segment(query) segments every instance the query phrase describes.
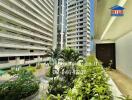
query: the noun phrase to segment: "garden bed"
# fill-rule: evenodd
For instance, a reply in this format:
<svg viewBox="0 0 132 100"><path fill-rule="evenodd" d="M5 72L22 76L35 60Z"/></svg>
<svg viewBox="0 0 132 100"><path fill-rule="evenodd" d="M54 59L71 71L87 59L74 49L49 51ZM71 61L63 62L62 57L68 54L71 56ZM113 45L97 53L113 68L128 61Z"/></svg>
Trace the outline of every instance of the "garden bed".
<svg viewBox="0 0 132 100"><path fill-rule="evenodd" d="M123 95L118 88L112 79L110 78L108 82L110 84L110 88L112 92L113 98L115 100L122 100L117 97L122 97Z"/></svg>
<svg viewBox="0 0 132 100"><path fill-rule="evenodd" d="M51 100L56 98L60 98L63 100L112 100L113 98L112 92L108 83L109 79L102 68L102 66L94 56L89 56L91 57L87 57L85 63L81 65L77 66L76 63L74 66L73 64L69 65L63 66L63 68L62 68L64 72L69 72L59 75L56 79L49 82L49 87L48 91L49 93L49 97Z"/></svg>
<svg viewBox="0 0 132 100"><path fill-rule="evenodd" d="M22 69L17 73L15 73L18 78L14 80L9 80L1 84L0 85L0 98L2 98L2 100L19 100L27 97L32 95L38 91L39 87L39 82L31 72L24 69Z"/></svg>

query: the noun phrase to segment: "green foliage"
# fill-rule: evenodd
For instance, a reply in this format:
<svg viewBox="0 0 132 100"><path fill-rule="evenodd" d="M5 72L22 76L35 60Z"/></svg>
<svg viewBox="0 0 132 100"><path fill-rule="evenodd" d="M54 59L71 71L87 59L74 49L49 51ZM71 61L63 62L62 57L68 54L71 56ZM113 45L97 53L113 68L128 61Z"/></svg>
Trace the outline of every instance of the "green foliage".
<svg viewBox="0 0 132 100"><path fill-rule="evenodd" d="M39 82L34 76L32 73L24 69L20 70L22 71L19 71L18 77L16 79L12 80L10 80L2 84L0 84L0 98L2 98L2 100L19 100L23 98L27 97L33 94L38 91L39 87Z"/></svg>
<svg viewBox="0 0 132 100"><path fill-rule="evenodd" d="M61 56L59 56L63 59L64 59L65 62L77 62L79 59L80 54L78 52L71 48L66 48L61 51Z"/></svg>
<svg viewBox="0 0 132 100"><path fill-rule="evenodd" d="M53 67L55 66L51 65L46 74L47 77L52 77L55 76L53 77L57 76L53 74Z"/></svg>
<svg viewBox="0 0 132 100"><path fill-rule="evenodd" d="M77 66L77 64L72 65L72 64L64 66L62 66L59 70L59 74L58 78L53 80L49 82L49 86L48 91L50 95L48 100L59 100L61 100L56 98L59 93L62 99L63 100L111 100L112 98L112 94L109 88L108 79L108 78L105 74L105 73L101 64L96 58L93 54L92 56L86 57L82 65ZM73 54L78 60L79 56L80 55L76 54L74 55L74 50L70 48L66 49L65 48L62 52L62 58L67 62L73 61L73 59L75 60L73 56ZM79 74L76 75L76 71L77 69ZM51 98L52 96L52 99Z"/></svg>
<svg viewBox="0 0 132 100"><path fill-rule="evenodd" d="M64 66L61 68L60 69L59 73L60 71L58 78L54 78L56 79L50 81L49 84L48 90L48 94L51 94L57 96L57 94L60 94L62 96L66 93L64 92L68 90L68 89L73 87L74 85L73 81L75 78L75 77L72 66L70 65L66 65L68 66Z"/></svg>
<svg viewBox="0 0 132 100"><path fill-rule="evenodd" d="M33 73L36 72L36 68L31 66L27 66L29 67L25 67L26 70Z"/></svg>
<svg viewBox="0 0 132 100"><path fill-rule="evenodd" d="M47 57L51 57L54 61L54 62L58 63L58 59L60 58L60 52L61 52L59 48L54 49L56 50L50 49L50 51L46 52L48 53L43 56Z"/></svg>
<svg viewBox="0 0 132 100"><path fill-rule="evenodd" d="M18 71L14 69L12 69L8 71L9 76L10 75L14 75L18 73Z"/></svg>
<svg viewBox="0 0 132 100"><path fill-rule="evenodd" d="M59 69L59 78L60 76L63 80L63 82L64 80L66 84L67 82L67 85L71 87L73 85L73 81L75 78L76 77L75 72L75 67L71 65L66 65L62 67Z"/></svg>
<svg viewBox="0 0 132 100"><path fill-rule="evenodd" d="M66 98L66 100L110 100L112 99L112 95L110 90L109 88L108 81L108 77L106 77L106 76L103 69L102 70L102 65L100 65L96 58L93 56L91 56L86 58L86 64L82 66L80 66L81 73L83 70L83 74L80 74L74 81L74 87L68 91Z"/></svg>
<svg viewBox="0 0 132 100"><path fill-rule="evenodd" d="M49 94L53 94L53 95L57 96L57 94L58 94L62 95L66 89L67 88L65 82L64 81L59 79L54 79L56 80L51 80L49 83L48 92Z"/></svg>
<svg viewBox="0 0 132 100"><path fill-rule="evenodd" d="M63 100L61 96L59 95L61 94L57 94L57 96L50 94L47 99L48 100Z"/></svg>
<svg viewBox="0 0 132 100"><path fill-rule="evenodd" d="M29 72L33 72L31 73L36 72L36 68L32 66L27 66L27 67L19 69L20 70L13 69L8 71L8 74L13 75L15 75L21 73L22 70L24 69L28 71Z"/></svg>
<svg viewBox="0 0 132 100"><path fill-rule="evenodd" d="M36 67L36 69L41 69L42 67L41 63L40 65L39 63Z"/></svg>

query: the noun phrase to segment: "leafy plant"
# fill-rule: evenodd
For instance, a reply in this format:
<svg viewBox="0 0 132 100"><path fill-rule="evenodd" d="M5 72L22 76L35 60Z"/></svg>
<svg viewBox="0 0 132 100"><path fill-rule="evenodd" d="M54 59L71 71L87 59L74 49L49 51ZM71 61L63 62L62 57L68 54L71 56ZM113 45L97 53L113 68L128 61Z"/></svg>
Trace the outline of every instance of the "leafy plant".
<svg viewBox="0 0 132 100"><path fill-rule="evenodd" d="M33 73L36 72L36 68L31 66L27 66L29 67L25 67L26 70Z"/></svg>
<svg viewBox="0 0 132 100"><path fill-rule="evenodd" d="M58 94L62 95L66 89L66 86L63 80L57 79L53 80L52 79L49 83L48 92L48 94L52 94L56 96L58 95L56 94Z"/></svg>
<svg viewBox="0 0 132 100"><path fill-rule="evenodd" d="M63 80L69 87L73 86L73 81L75 78L76 77L75 72L75 67L71 65L66 65L62 67L59 69L59 76L62 80L63 78Z"/></svg>
<svg viewBox="0 0 132 100"><path fill-rule="evenodd" d="M50 94L47 99L48 100L63 100L61 96L59 95L61 94L57 94L57 96L56 96L52 94Z"/></svg>
<svg viewBox="0 0 132 100"><path fill-rule="evenodd" d="M75 51L74 49L70 48L66 48L62 50L61 53L60 58L64 59L65 62L71 62L73 58L72 58Z"/></svg>
<svg viewBox="0 0 132 100"><path fill-rule="evenodd" d="M56 50L50 49L51 50L44 55L46 57L52 57L50 58L54 61L52 62L58 63L58 59L60 58L60 52L61 52L59 48L54 49Z"/></svg>
<svg viewBox="0 0 132 100"><path fill-rule="evenodd" d="M12 75L16 75L22 72L20 71L23 71L23 69L27 70L29 72L33 72L31 73L36 72L36 68L32 66L27 66L27 67L19 69L20 70L13 69L9 70L8 73L8 74Z"/></svg>
<svg viewBox="0 0 132 100"><path fill-rule="evenodd" d="M32 73L24 69L23 69L16 75L18 75L17 79L13 80L10 80L2 84L0 84L0 98L2 98L2 100L19 100L23 98L27 97L37 92L39 88L39 82Z"/></svg>
<svg viewBox="0 0 132 100"><path fill-rule="evenodd" d="M108 76L107 78L102 68L102 65L100 65L96 58L93 56L91 56L86 58L86 64L82 66L80 66L80 71L84 71L83 74L79 74L77 78L74 81L74 87L67 92L66 100L110 100L112 99L112 95L110 90L109 87L108 80Z"/></svg>
<svg viewBox="0 0 132 100"><path fill-rule="evenodd" d="M8 72L9 75L14 75L18 73L18 71L14 69L10 70Z"/></svg>
<svg viewBox="0 0 132 100"><path fill-rule="evenodd" d="M36 69L41 69L42 67L41 63L40 65L39 63L36 67Z"/></svg>
<svg viewBox="0 0 132 100"><path fill-rule="evenodd" d="M48 77L55 77L56 76L53 72L54 65L50 65L50 67L47 72L46 75Z"/></svg>

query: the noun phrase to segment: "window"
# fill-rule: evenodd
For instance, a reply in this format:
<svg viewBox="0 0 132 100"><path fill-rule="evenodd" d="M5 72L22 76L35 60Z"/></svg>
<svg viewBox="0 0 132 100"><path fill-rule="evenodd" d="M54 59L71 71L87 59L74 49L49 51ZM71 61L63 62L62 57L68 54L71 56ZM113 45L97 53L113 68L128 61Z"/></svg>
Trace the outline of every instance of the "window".
<svg viewBox="0 0 132 100"><path fill-rule="evenodd" d="M9 60L15 60L15 57L9 57Z"/></svg>
<svg viewBox="0 0 132 100"><path fill-rule="evenodd" d="M80 21L83 21L83 19L80 19Z"/></svg>
<svg viewBox="0 0 132 100"><path fill-rule="evenodd" d="M8 57L0 57L0 63L8 63Z"/></svg>
<svg viewBox="0 0 132 100"><path fill-rule="evenodd" d="M30 57L29 56L25 56L25 61L31 60L30 59Z"/></svg>
<svg viewBox="0 0 132 100"><path fill-rule="evenodd" d="M34 52L34 50L30 50L30 52Z"/></svg>
<svg viewBox="0 0 132 100"><path fill-rule="evenodd" d="M79 16L82 17L84 15L82 14Z"/></svg>
<svg viewBox="0 0 132 100"><path fill-rule="evenodd" d="M84 2L82 1L79 3L82 4Z"/></svg>
<svg viewBox="0 0 132 100"><path fill-rule="evenodd" d="M83 28L79 28L79 30L83 30Z"/></svg>
<svg viewBox="0 0 132 100"><path fill-rule="evenodd" d="M84 46L79 46L80 49L84 48L82 47Z"/></svg>
<svg viewBox="0 0 132 100"><path fill-rule="evenodd" d="M83 42L79 42L79 44L83 44Z"/></svg>
<svg viewBox="0 0 132 100"><path fill-rule="evenodd" d="M82 8L83 8L83 4L82 6L79 7Z"/></svg>
<svg viewBox="0 0 132 100"><path fill-rule="evenodd" d="M84 24L82 23L79 24L80 26Z"/></svg>
<svg viewBox="0 0 132 100"><path fill-rule="evenodd" d="M24 59L24 56L21 56L20 59Z"/></svg>
<svg viewBox="0 0 132 100"><path fill-rule="evenodd" d="M79 37L79 39L83 39L83 37Z"/></svg>
<svg viewBox="0 0 132 100"><path fill-rule="evenodd" d="M80 10L80 12L83 12L83 10Z"/></svg>
<svg viewBox="0 0 132 100"><path fill-rule="evenodd" d="M83 35L83 32L78 33L81 35Z"/></svg>
<svg viewBox="0 0 132 100"><path fill-rule="evenodd" d="M34 56L30 56L30 60L34 60Z"/></svg>

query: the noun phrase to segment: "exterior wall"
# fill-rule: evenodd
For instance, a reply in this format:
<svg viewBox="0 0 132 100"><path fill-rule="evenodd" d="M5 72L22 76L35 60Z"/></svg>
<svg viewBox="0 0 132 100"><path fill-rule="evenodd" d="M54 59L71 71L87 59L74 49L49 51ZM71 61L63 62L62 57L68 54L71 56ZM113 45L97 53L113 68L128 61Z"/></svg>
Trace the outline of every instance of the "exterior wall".
<svg viewBox="0 0 132 100"><path fill-rule="evenodd" d="M54 31L53 38L53 42L54 40L53 45L53 49L56 49L57 47L57 38L58 40L57 34L58 36L57 29L57 23L58 9L58 0L53 0L55 1L54 4L54 20L53 33Z"/></svg>
<svg viewBox="0 0 132 100"><path fill-rule="evenodd" d="M67 25L66 21L68 20L66 20L67 14L67 0L56 0L55 2L57 3L58 7L56 7L57 11L57 25L56 23L57 27L57 47L61 49L63 49L65 47L66 43L66 29Z"/></svg>
<svg viewBox="0 0 132 100"><path fill-rule="evenodd" d="M44 55L49 49L53 47L53 28L54 8L54 0L2 0L0 3L0 65L1 63L0 68L4 68L4 64L8 67L16 65L15 62L19 56L20 59L19 60L25 61L21 64L33 63L38 62L34 59L38 58L37 59L41 58L40 60L42 61L42 55ZM20 65L22 61L18 61Z"/></svg>
<svg viewBox="0 0 132 100"><path fill-rule="evenodd" d="M88 0L68 0L68 5L67 22L67 46L70 47L71 47L77 50L81 54L85 56L88 54L90 54L90 1Z"/></svg>
<svg viewBox="0 0 132 100"><path fill-rule="evenodd" d="M132 78L132 52L131 54L132 50L132 30L131 32L124 36L120 38L116 41L116 57L117 69L119 70L128 76Z"/></svg>

